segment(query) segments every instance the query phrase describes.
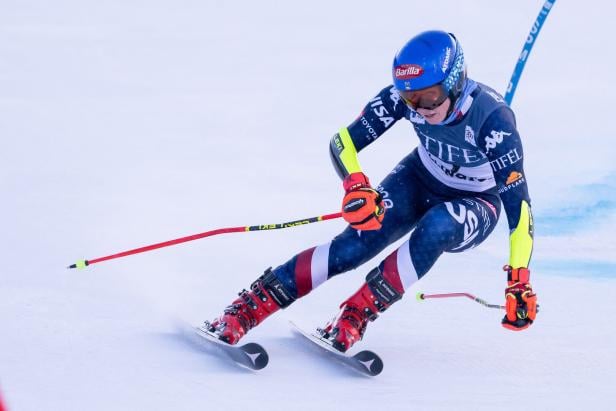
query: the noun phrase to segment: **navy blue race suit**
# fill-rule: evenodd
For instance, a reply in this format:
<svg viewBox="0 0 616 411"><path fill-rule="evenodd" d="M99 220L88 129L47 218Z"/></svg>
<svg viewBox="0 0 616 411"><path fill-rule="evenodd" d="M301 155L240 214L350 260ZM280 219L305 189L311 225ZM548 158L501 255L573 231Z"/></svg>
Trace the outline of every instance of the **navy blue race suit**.
<svg viewBox="0 0 616 411"><path fill-rule="evenodd" d="M453 119L438 125L429 125L422 116L407 106L392 85L386 87L366 105L360 116L350 125L334 135L330 143L330 154L337 173L343 178L354 172L361 172L357 153L374 142L399 120L406 119L410 121L420 142L417 148L401 160L376 189L382 193L386 210L382 228L376 231L359 231L349 227L329 242L303 251L275 269L274 274L295 297L302 297L331 277L355 268L374 257L390 244L410 233L409 239L380 263L380 271L388 278L397 278L405 291L427 272L443 252L460 252L479 245L493 231L501 211L501 201L506 213L510 230L510 264L513 268L528 267L532 250L532 217L526 178L523 169L523 150L514 115L498 93L486 86L468 79L464 92L456 103Z"/></svg>

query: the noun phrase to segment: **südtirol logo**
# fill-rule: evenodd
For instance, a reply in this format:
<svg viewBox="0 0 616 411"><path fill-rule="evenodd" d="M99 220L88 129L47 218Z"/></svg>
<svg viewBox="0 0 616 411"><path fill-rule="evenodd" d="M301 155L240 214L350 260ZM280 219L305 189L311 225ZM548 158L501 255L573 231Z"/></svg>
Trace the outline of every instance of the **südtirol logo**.
<svg viewBox="0 0 616 411"><path fill-rule="evenodd" d="M401 64L403 65L396 66L394 70L394 75L397 79L402 80L407 80L412 78L416 78L420 76L424 73L424 69L420 66L415 64Z"/></svg>

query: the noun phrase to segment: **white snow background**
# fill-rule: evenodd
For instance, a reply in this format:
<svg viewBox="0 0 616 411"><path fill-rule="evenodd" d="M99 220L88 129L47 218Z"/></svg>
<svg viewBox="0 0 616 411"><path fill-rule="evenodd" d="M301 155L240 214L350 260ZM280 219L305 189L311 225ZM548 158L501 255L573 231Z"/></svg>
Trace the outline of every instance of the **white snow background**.
<svg viewBox="0 0 616 411"><path fill-rule="evenodd" d="M270 353L270 366L255 374L189 344L176 329L177 319L196 324L215 316L269 266L276 266L305 248L328 241L345 227L341 219L278 231L223 235L74 270L64 268L79 259L97 257L148 244L222 227L276 223L338 211L342 189L328 158L328 140L341 127L349 124L372 96L389 83L392 55L415 33L432 27L454 31L464 46L470 77L504 91L541 1L281 1L235 2L183 0L176 1L4 0L0 4L0 389L10 411L49 410L154 410L473 409L607 410L614 408L616 275L614 232L616 220L614 89L613 8L609 2L557 1L533 49L513 102L525 148L525 167L533 201L537 237L530 274L542 308L534 325L526 332L512 333L499 326L502 313L462 299L416 302L414 292L471 292L493 303L503 303L508 243L505 217L491 237L477 249L458 255L445 255L402 301L370 325L361 347L376 350L386 363L382 374L373 379L359 377L317 355L290 333L290 318L307 328L323 325L335 313L340 302L358 288L367 272L396 246L359 269L333 279L290 308L272 317L245 338L263 344ZM402 121L359 156L363 167L373 181L379 181L418 143L409 123Z"/></svg>

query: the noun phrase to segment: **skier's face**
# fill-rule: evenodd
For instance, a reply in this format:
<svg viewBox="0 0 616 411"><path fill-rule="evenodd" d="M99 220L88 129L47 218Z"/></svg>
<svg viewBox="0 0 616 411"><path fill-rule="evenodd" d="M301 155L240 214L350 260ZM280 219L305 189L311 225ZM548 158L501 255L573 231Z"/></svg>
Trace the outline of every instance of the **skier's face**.
<svg viewBox="0 0 616 411"><path fill-rule="evenodd" d="M412 91L399 91L400 95L407 105L424 117L428 123L433 125L441 122L446 118L451 102L447 92L442 85L436 85L424 89Z"/></svg>
<svg viewBox="0 0 616 411"><path fill-rule="evenodd" d="M424 117L429 124L433 125L438 124L445 120L451 104L451 99L447 97L440 105L432 109L428 109L419 107L415 110Z"/></svg>

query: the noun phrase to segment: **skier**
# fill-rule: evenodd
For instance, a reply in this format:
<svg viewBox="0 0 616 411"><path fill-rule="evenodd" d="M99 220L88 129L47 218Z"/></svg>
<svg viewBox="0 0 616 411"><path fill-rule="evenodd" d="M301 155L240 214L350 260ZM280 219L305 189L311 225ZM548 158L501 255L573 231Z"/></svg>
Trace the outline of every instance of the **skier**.
<svg viewBox="0 0 616 411"><path fill-rule="evenodd" d="M281 308L285 308L333 276L354 269L374 257L386 247L410 232L408 240L370 271L360 289L341 304L339 314L320 331L340 351L346 351L364 335L368 323L403 297L405 291L426 274L443 252L461 252L480 245L495 228L503 203L510 228L510 251L505 292L506 312L501 326L516 331L529 327L535 319L537 298L529 282L529 264L533 242L533 224L526 178L523 168L523 151L513 112L498 93L489 87L467 77L463 50L453 34L442 31L425 31L410 39L395 56L392 69L393 84L386 87L370 100L356 120L333 136L330 143L330 154L335 169L343 181L342 215L350 225L330 242L303 251L275 269L269 269L223 311L223 315L206 325L223 340L234 345L251 329ZM372 143L403 117L411 122L420 141L419 146L399 162L378 187L374 188L359 165L357 153Z"/></svg>

